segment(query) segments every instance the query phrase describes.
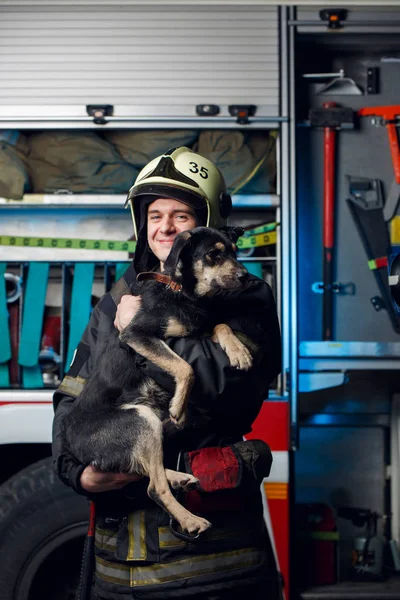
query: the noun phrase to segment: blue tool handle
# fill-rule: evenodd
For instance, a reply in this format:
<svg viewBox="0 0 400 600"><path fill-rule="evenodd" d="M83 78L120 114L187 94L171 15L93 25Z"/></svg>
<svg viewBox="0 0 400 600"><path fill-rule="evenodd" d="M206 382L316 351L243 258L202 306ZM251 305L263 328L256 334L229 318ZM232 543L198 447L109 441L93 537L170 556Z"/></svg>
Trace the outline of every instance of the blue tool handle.
<svg viewBox="0 0 400 600"><path fill-rule="evenodd" d="M23 300L23 312L18 361L21 366L26 367L32 367L38 365L43 323L49 268L49 263L41 262L31 262L28 269L28 273Z"/></svg>
<svg viewBox="0 0 400 600"><path fill-rule="evenodd" d="M72 362L75 350L79 343L83 333L88 323L91 311L91 299L95 268L94 263L75 263L71 299L70 313L69 332L68 347L66 363L67 368Z"/></svg>

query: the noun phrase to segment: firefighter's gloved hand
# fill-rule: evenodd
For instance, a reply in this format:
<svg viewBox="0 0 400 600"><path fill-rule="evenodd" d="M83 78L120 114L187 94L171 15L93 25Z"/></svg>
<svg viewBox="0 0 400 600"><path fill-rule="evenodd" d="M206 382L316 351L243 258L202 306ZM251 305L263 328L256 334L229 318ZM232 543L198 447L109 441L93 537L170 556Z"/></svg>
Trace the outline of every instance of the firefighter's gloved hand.
<svg viewBox="0 0 400 600"><path fill-rule="evenodd" d="M253 476L258 485L260 485L263 479L269 476L271 469L273 459L271 450L268 444L261 440L249 440L235 443L234 446L240 455L243 462L244 468L247 472Z"/></svg>
<svg viewBox="0 0 400 600"><path fill-rule="evenodd" d="M259 486L264 477L268 477L272 463L272 454L268 444L260 440L249 440L240 442L224 447L210 447L186 453L184 459L186 472L192 474L199 479L199 492L212 492L236 489L240 487Z"/></svg>

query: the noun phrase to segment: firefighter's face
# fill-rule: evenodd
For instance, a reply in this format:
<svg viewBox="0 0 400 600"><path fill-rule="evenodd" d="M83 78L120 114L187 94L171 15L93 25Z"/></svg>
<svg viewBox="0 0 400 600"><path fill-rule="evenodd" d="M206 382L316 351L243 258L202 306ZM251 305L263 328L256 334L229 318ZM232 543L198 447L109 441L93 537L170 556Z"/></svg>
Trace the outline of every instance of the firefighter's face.
<svg viewBox="0 0 400 600"><path fill-rule="evenodd" d="M147 237L149 246L153 253L160 261L162 267L171 250L173 242L178 233L195 228L197 225L196 216L194 210L189 206L176 200L163 198L159 198L150 204L148 209L147 224Z"/></svg>

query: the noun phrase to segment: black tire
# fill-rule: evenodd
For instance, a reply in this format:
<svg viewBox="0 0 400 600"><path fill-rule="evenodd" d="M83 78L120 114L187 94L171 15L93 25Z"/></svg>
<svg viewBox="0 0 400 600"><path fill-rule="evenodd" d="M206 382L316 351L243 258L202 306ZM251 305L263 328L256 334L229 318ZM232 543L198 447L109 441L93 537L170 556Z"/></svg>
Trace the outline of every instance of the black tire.
<svg viewBox="0 0 400 600"><path fill-rule="evenodd" d="M50 457L29 466L4 483L0 488L0 600L73 600L79 577L83 544L87 528L89 508L88 501L61 483L56 475Z"/></svg>

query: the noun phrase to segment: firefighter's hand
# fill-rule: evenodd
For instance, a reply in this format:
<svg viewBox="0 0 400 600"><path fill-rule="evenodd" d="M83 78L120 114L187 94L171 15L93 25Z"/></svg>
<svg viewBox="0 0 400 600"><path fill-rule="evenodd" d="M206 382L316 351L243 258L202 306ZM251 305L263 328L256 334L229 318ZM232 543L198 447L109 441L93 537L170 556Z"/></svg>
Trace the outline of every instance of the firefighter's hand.
<svg viewBox="0 0 400 600"><path fill-rule="evenodd" d="M121 489L128 484L140 480L142 476L133 474L104 472L89 464L84 470L81 475L80 484L84 490L90 493L104 492Z"/></svg>
<svg viewBox="0 0 400 600"><path fill-rule="evenodd" d="M127 327L134 317L139 309L141 305L141 297L139 296L123 295L117 308L116 316L114 321L114 325L120 332Z"/></svg>

